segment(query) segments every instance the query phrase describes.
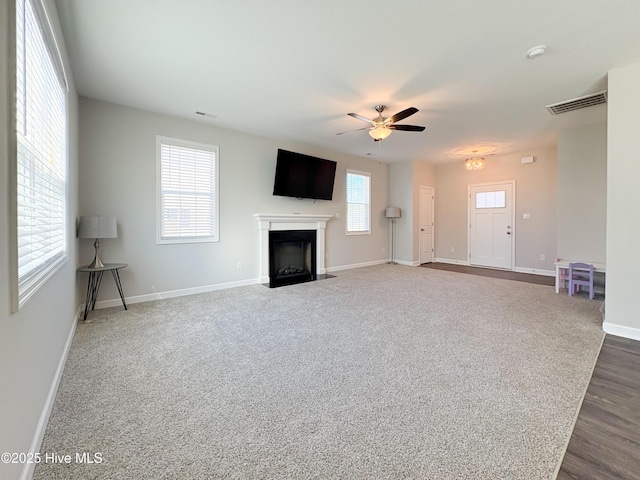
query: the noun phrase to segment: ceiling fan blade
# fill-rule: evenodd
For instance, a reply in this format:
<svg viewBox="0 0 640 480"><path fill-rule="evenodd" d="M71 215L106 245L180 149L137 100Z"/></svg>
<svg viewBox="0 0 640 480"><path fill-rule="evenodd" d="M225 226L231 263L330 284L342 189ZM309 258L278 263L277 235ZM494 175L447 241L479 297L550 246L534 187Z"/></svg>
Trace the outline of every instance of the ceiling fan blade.
<svg viewBox="0 0 640 480"><path fill-rule="evenodd" d="M348 115L359 120L369 124L373 123L371 122L373 121L363 116L356 113L348 113Z"/></svg>
<svg viewBox="0 0 640 480"><path fill-rule="evenodd" d="M384 122L388 125L404 119L418 112L418 109L414 107L411 107L397 113L391 117Z"/></svg>
<svg viewBox="0 0 640 480"><path fill-rule="evenodd" d="M395 125L388 125L387 128L391 130L406 131L412 131L419 132L424 131L426 127L422 126L408 125L397 125L393 124Z"/></svg>
<svg viewBox="0 0 640 480"><path fill-rule="evenodd" d="M343 135L341 134L357 131L368 130L372 127L362 127L364 128L355 129L342 132L337 133L336 135Z"/></svg>

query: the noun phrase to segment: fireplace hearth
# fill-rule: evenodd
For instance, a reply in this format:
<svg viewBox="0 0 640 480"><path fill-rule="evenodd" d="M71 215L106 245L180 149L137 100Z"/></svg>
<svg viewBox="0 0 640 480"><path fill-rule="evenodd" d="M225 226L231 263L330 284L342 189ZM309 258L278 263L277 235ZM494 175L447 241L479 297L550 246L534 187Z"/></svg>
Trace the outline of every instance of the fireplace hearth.
<svg viewBox="0 0 640 480"><path fill-rule="evenodd" d="M316 280L316 230L292 230L288 231L269 231L269 287L273 288Z"/></svg>

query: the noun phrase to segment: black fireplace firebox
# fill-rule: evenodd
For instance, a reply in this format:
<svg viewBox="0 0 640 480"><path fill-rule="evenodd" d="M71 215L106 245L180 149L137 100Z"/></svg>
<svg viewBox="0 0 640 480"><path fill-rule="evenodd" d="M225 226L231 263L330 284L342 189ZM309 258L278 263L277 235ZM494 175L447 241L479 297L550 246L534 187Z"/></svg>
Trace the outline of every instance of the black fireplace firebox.
<svg viewBox="0 0 640 480"><path fill-rule="evenodd" d="M269 284L271 288L316 280L316 230L297 230L293 231L269 231Z"/></svg>

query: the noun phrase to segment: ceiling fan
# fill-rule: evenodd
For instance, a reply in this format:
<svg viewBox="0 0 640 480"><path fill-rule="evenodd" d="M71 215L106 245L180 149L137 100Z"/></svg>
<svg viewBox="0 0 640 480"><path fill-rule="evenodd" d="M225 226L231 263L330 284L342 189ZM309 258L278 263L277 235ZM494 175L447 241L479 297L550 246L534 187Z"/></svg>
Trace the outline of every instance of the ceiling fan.
<svg viewBox="0 0 640 480"><path fill-rule="evenodd" d="M391 134L393 130L404 131L411 131L420 132L425 130L425 126L405 125L398 125L395 123L408 117L418 112L418 108L412 107L408 108L388 118L381 116L386 107L383 105L376 105L375 109L378 113L378 118L370 119L356 113L348 113L348 115L359 120L369 124L370 126L338 133L339 135L353 131L369 130L369 134L376 142L385 139Z"/></svg>

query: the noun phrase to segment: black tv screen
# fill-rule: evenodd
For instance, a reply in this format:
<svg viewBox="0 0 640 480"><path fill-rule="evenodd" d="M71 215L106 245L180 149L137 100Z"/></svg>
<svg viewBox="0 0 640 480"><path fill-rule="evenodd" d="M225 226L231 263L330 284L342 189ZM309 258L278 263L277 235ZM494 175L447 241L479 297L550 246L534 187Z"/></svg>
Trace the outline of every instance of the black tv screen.
<svg viewBox="0 0 640 480"><path fill-rule="evenodd" d="M336 167L337 162L280 149L278 149L273 195L328 200L332 199Z"/></svg>

